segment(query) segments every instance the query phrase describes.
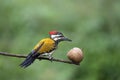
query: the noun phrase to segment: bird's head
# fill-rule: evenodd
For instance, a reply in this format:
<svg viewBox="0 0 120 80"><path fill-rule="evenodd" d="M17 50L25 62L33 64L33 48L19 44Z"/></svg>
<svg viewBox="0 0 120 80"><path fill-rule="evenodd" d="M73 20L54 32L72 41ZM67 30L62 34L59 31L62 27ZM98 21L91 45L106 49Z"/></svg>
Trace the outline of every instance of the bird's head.
<svg viewBox="0 0 120 80"><path fill-rule="evenodd" d="M62 41L73 41L71 40L70 39L65 37L61 32L55 31L50 31L49 34L50 34L50 38L54 40L59 42Z"/></svg>

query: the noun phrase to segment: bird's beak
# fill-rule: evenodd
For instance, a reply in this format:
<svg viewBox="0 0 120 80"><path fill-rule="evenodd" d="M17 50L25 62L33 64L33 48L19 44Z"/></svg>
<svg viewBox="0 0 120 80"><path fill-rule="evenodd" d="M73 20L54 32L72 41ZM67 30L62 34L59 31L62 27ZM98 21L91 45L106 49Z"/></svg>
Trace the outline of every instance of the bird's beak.
<svg viewBox="0 0 120 80"><path fill-rule="evenodd" d="M64 37L61 39L64 41L73 41L71 39Z"/></svg>

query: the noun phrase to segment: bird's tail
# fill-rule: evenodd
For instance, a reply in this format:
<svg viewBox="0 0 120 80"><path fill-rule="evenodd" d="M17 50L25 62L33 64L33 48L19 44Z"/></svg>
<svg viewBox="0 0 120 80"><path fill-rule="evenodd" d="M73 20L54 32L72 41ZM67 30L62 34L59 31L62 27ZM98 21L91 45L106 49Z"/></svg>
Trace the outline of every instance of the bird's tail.
<svg viewBox="0 0 120 80"><path fill-rule="evenodd" d="M36 53L33 52L29 53L29 54L25 60L19 65L24 68L25 68L32 64L39 55L40 54L34 54Z"/></svg>

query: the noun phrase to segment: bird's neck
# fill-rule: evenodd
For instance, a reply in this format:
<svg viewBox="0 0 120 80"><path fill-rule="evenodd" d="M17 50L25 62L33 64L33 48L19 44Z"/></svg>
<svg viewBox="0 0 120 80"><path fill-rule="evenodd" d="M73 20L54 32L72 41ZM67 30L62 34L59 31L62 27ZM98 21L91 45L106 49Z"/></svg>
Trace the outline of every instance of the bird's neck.
<svg viewBox="0 0 120 80"><path fill-rule="evenodd" d="M63 40L57 39L58 40L50 38L53 40L54 40L56 45L57 45Z"/></svg>

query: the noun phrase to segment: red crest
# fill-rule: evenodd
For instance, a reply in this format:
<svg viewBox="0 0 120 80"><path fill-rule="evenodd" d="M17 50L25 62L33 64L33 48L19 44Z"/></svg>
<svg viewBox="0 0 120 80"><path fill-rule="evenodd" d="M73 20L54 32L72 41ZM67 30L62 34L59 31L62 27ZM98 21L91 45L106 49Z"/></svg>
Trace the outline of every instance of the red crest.
<svg viewBox="0 0 120 80"><path fill-rule="evenodd" d="M59 32L57 31L53 30L55 31L50 31L49 34L51 35L55 35Z"/></svg>

